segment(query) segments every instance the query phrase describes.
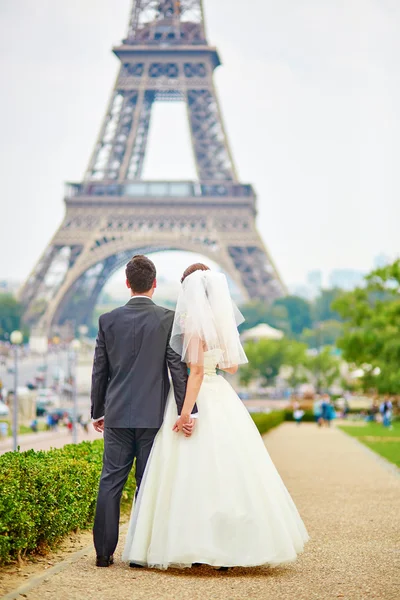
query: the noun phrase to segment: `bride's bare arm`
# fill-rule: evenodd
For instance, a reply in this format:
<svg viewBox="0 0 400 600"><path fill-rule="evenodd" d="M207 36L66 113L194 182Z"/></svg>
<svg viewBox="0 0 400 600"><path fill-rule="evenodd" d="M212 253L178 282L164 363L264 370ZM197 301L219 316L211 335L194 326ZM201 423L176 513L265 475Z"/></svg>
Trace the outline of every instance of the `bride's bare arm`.
<svg viewBox="0 0 400 600"><path fill-rule="evenodd" d="M202 383L204 376L204 366L197 364L189 364L190 372L188 379L185 399L181 414L181 416L186 417L190 417L194 406L196 402Z"/></svg>
<svg viewBox="0 0 400 600"><path fill-rule="evenodd" d="M173 429L175 431L181 431L186 424L190 422L193 408L195 405L204 377L204 351L201 341L193 341L192 345L196 347L192 353L189 352L189 355L196 356L197 363L189 363L188 366L190 370L187 385L185 398L181 413L181 414Z"/></svg>

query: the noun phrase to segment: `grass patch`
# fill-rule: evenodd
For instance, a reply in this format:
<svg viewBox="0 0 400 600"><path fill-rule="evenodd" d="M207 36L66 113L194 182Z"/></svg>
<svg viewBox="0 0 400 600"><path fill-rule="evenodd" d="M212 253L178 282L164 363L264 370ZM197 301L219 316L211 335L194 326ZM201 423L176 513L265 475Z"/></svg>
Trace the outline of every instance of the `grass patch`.
<svg viewBox="0 0 400 600"><path fill-rule="evenodd" d="M394 422L391 430L382 426L382 424L376 423L370 423L357 426L340 426L340 429L350 436L355 437L361 442L374 451L391 462L400 467L400 422Z"/></svg>

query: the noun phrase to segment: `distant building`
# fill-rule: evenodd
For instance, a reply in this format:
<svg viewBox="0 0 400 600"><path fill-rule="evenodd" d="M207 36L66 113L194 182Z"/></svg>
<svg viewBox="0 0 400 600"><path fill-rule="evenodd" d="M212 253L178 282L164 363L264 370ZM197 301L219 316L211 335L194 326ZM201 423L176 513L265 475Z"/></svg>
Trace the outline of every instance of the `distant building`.
<svg viewBox="0 0 400 600"><path fill-rule="evenodd" d="M319 295L321 291L323 284L323 274L321 270L314 270L307 273L307 283L310 291L309 294L312 299Z"/></svg>
<svg viewBox="0 0 400 600"><path fill-rule="evenodd" d="M321 270L312 270L314 271L309 271L307 274L307 283L311 286L315 288L320 290L322 287L323 275Z"/></svg>
<svg viewBox="0 0 400 600"><path fill-rule="evenodd" d="M337 287L346 290L351 290L359 286L363 285L365 273L357 270L351 269L336 269L331 272L329 279L329 284L331 288Z"/></svg>
<svg viewBox="0 0 400 600"><path fill-rule="evenodd" d="M374 258L374 268L382 268L390 264L391 260L389 256L382 253L381 253Z"/></svg>
<svg viewBox="0 0 400 600"><path fill-rule="evenodd" d="M316 296L315 292L313 295L313 291L312 289L309 285L305 284L297 283L299 284L289 284L288 286L289 294L301 297L307 300L311 300Z"/></svg>
<svg viewBox="0 0 400 600"><path fill-rule="evenodd" d="M323 278L322 271L318 270L314 270L307 273L307 278L306 283L289 284L288 288L290 293L308 300L312 300L319 295L322 288Z"/></svg>

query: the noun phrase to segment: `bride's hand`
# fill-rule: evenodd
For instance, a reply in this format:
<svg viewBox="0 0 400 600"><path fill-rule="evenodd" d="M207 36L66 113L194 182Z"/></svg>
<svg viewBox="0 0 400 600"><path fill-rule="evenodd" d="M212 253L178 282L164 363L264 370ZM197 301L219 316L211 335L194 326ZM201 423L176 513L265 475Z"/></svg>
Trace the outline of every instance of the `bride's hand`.
<svg viewBox="0 0 400 600"><path fill-rule="evenodd" d="M178 432L183 432L186 437L190 437L194 431L195 420L188 415L181 415L173 427L173 431Z"/></svg>
<svg viewBox="0 0 400 600"><path fill-rule="evenodd" d="M189 423L185 424L182 429L183 433L184 433L185 437L191 437L192 434L195 426L195 419L191 419Z"/></svg>

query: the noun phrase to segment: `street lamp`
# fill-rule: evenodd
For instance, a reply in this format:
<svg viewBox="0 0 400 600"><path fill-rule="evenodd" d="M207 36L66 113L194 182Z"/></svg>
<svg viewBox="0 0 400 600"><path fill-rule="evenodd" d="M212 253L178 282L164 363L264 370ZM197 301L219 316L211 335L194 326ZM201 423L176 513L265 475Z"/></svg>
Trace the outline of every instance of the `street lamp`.
<svg viewBox="0 0 400 600"><path fill-rule="evenodd" d="M20 330L16 330L11 333L10 340L14 348L14 386L13 409L13 451L17 451L18 445L18 349L19 345L23 342L23 335Z"/></svg>
<svg viewBox="0 0 400 600"><path fill-rule="evenodd" d="M72 386L73 408L73 443L77 444L78 440L77 419L77 355L81 347L81 343L79 339L75 339L70 343L70 347L72 356Z"/></svg>

